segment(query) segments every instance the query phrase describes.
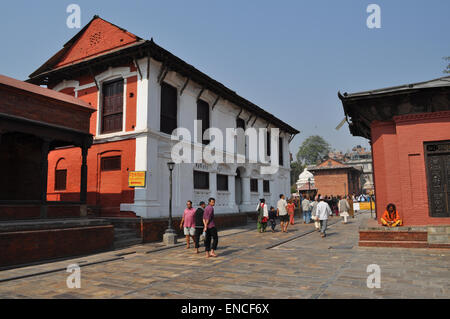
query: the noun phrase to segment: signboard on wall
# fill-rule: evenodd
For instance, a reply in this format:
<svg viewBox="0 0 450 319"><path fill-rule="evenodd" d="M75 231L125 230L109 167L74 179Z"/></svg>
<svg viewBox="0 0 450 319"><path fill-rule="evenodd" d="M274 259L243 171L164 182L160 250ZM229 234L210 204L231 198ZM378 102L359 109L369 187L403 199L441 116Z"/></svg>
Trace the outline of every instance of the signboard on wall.
<svg viewBox="0 0 450 319"><path fill-rule="evenodd" d="M146 185L146 171L133 171L129 172L129 186L130 188L139 187L145 187Z"/></svg>

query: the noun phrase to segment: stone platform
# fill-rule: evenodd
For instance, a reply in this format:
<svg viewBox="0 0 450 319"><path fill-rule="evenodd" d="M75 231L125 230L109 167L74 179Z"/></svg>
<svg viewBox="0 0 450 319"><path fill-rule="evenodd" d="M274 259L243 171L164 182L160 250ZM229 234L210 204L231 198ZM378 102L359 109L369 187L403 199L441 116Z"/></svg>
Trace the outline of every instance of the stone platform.
<svg viewBox="0 0 450 319"><path fill-rule="evenodd" d="M75 219L66 219L11 221L0 222L0 250L1 254L0 263L0 269L7 267L24 265L54 259L85 255L99 252L111 249L114 237L114 226L110 223L101 219L73 218Z"/></svg>
<svg viewBox="0 0 450 319"><path fill-rule="evenodd" d="M414 226L410 227L406 226L391 228L381 226L375 219L368 219L359 226L359 246L370 247L387 247L410 248L450 248L450 225L430 226Z"/></svg>

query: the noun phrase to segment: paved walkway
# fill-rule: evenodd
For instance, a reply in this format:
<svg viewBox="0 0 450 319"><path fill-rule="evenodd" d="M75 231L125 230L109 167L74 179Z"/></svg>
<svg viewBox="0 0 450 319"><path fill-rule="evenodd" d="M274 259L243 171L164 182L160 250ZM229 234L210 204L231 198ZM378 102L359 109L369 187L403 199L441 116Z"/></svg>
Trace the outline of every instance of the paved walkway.
<svg viewBox="0 0 450 319"><path fill-rule="evenodd" d="M220 232L219 257L206 259L203 253L197 255L181 246L162 250L160 244L139 245L122 250L48 264L4 271L0 271L0 298L206 298L420 298L450 298L450 250L365 248L357 246L359 224L370 216L364 213L351 220L349 224L343 225L338 218L333 216L327 237L323 239L314 230L313 224L291 226L289 233L257 233L253 225ZM81 289L68 289L66 283L68 273L63 269L74 262L81 266ZM381 269L381 288L368 289L366 282L369 275L366 271L369 264L378 264Z"/></svg>

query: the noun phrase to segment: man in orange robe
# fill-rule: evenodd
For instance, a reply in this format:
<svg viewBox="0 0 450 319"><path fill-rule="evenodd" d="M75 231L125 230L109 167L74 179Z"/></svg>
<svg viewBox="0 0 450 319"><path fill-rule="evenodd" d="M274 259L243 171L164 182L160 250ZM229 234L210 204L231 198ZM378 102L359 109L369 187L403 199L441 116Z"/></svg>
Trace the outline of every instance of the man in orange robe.
<svg viewBox="0 0 450 319"><path fill-rule="evenodd" d="M382 224L385 226L389 227L393 227L402 226L402 220L401 220L398 212L394 204L388 204L387 209L384 213L381 219Z"/></svg>

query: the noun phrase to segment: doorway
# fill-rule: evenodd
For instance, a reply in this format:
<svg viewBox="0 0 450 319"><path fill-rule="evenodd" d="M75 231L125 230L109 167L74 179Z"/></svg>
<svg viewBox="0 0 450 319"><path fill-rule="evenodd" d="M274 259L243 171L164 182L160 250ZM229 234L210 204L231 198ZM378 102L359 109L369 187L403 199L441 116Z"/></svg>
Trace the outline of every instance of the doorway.
<svg viewBox="0 0 450 319"><path fill-rule="evenodd" d="M441 142L425 143L427 175L427 188L429 200L430 214L431 217L450 217L450 140Z"/></svg>

